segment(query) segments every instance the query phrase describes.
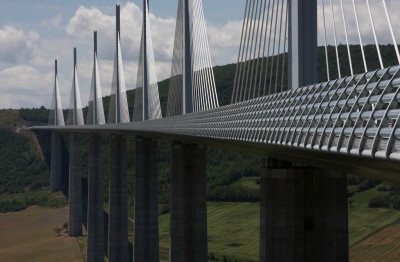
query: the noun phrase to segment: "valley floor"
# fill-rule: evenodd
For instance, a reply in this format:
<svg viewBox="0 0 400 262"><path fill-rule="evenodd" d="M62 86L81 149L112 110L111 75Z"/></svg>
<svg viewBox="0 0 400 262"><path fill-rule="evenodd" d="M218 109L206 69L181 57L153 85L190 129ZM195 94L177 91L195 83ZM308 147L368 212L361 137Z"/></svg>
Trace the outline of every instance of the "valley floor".
<svg viewBox="0 0 400 262"><path fill-rule="evenodd" d="M36 261L40 262L55 261L59 262L84 261L86 246L86 235L77 239L64 236L57 237L54 231L55 227L61 227L67 220L68 212L67 207L59 208L45 208L33 206L21 211L9 213L0 213L0 257L2 262ZM349 209L350 262L377 261L399 261L400 255L400 212L391 208L368 208L368 200L372 197L388 194L373 188L353 195L353 205ZM258 261L259 203L208 202L208 244L210 257L216 258L220 261L224 261L223 258L234 261ZM160 215L160 261L168 262L169 232L169 214ZM133 207L129 211L130 220L133 221ZM129 237L132 242L132 226L130 222ZM22 198L24 195L12 195L13 198ZM8 199L12 196L3 196Z"/></svg>
<svg viewBox="0 0 400 262"><path fill-rule="evenodd" d="M22 211L9 213L0 213L0 257L3 262L72 262L84 262L76 239L64 236L57 237L53 228L60 227L67 221L68 213L67 207L61 208L45 208L32 206Z"/></svg>
<svg viewBox="0 0 400 262"><path fill-rule="evenodd" d="M372 262L389 262L400 261L400 224L387 227L372 235L366 239L352 247L350 250L350 262L363 262L367 261Z"/></svg>

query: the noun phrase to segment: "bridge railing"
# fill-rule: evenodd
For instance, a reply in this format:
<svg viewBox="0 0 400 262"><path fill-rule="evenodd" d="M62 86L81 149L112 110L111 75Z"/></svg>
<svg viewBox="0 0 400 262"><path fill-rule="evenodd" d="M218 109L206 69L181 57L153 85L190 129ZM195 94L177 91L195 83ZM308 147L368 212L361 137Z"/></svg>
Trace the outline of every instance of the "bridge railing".
<svg viewBox="0 0 400 262"><path fill-rule="evenodd" d="M209 137L218 139L235 140L325 151L383 159L400 160L400 66L385 69L317 84L221 107L217 109L169 118L164 120L132 123L132 129L162 132L174 134Z"/></svg>

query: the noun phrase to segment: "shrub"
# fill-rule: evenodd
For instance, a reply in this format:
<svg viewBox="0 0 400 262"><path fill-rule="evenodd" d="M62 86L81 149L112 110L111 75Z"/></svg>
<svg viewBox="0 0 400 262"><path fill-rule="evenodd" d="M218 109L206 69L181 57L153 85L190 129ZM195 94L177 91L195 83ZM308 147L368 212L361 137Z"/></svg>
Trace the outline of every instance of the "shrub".
<svg viewBox="0 0 400 262"><path fill-rule="evenodd" d="M214 260L214 262L216 258L214 253L212 252L210 252L208 256L208 257L210 260Z"/></svg>
<svg viewBox="0 0 400 262"><path fill-rule="evenodd" d="M392 200L393 206L394 209L399 210L400 210L400 198L395 198L397 199Z"/></svg>
<svg viewBox="0 0 400 262"><path fill-rule="evenodd" d="M356 185L360 184L360 183L362 179L362 178L356 176L350 175L348 175L347 178L347 184L350 185Z"/></svg>
<svg viewBox="0 0 400 262"><path fill-rule="evenodd" d="M60 227L57 227L53 229L56 234L57 237L61 235L60 234L62 230Z"/></svg>
<svg viewBox="0 0 400 262"><path fill-rule="evenodd" d="M365 180L358 185L358 191L361 192L365 191L369 189L373 188L379 184L380 184L381 181L372 179L367 179Z"/></svg>
<svg viewBox="0 0 400 262"><path fill-rule="evenodd" d="M354 199L353 198L349 198L348 200L348 204L350 208L353 207Z"/></svg>
<svg viewBox="0 0 400 262"><path fill-rule="evenodd" d="M379 185L377 188L377 190L382 192L386 192L390 190L390 187L389 187L385 185Z"/></svg>
<svg viewBox="0 0 400 262"><path fill-rule="evenodd" d="M349 191L348 189L347 193L347 197L349 198L354 196L355 194L355 192L353 191Z"/></svg>
<svg viewBox="0 0 400 262"><path fill-rule="evenodd" d="M162 204L159 210L159 215L168 214L170 210L169 205L170 204L164 204L163 206Z"/></svg>
<svg viewBox="0 0 400 262"><path fill-rule="evenodd" d="M369 207L372 208L388 208L390 204L389 201L388 197L384 196L376 196L378 197L374 197L369 200Z"/></svg>
<svg viewBox="0 0 400 262"><path fill-rule="evenodd" d="M259 201L260 197L260 193L258 189L253 189L240 186L218 186L208 191L208 200L213 201L236 202L255 202Z"/></svg>

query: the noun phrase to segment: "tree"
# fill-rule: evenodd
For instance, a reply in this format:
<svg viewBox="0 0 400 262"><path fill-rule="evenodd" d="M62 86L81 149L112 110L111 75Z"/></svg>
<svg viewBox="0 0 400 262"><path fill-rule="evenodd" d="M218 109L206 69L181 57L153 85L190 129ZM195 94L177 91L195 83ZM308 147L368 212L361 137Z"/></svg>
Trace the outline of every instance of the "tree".
<svg viewBox="0 0 400 262"><path fill-rule="evenodd" d="M372 197L369 201L369 207L372 208L389 208L390 204L389 202L389 198L386 196L375 196L377 197Z"/></svg>
<svg viewBox="0 0 400 262"><path fill-rule="evenodd" d="M57 237L59 237L62 230L60 227L56 227L55 229L54 227L54 231L57 235Z"/></svg>
<svg viewBox="0 0 400 262"><path fill-rule="evenodd" d="M350 208L353 207L354 199L353 198L349 198L348 201L348 203Z"/></svg>
<svg viewBox="0 0 400 262"><path fill-rule="evenodd" d="M68 231L68 222L66 222L64 223L62 228L63 228L66 234Z"/></svg>

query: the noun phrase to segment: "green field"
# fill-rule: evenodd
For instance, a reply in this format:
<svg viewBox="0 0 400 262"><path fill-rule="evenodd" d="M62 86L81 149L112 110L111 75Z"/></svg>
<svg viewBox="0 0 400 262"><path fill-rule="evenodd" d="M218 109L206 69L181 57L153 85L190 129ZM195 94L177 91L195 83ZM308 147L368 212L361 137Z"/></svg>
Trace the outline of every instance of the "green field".
<svg viewBox="0 0 400 262"><path fill-rule="evenodd" d="M248 203L208 202L208 225L209 253L220 259L224 256L242 261L257 261L259 250L259 203ZM387 194L374 188L360 193L356 193L353 197L354 201L352 205L349 209L349 223L350 245L357 249L357 244L362 242L381 230L391 225L400 224L400 211L388 208L369 208L368 203L369 199L376 196ZM26 193L5 195L0 195L0 201L21 200L32 198L38 199L45 198L53 202L66 204L65 199L61 193L49 193L46 191L39 191ZM164 214L160 216L160 253L161 261L168 261L169 233L169 214ZM243 178L232 185L234 186L258 187L256 178ZM86 237L77 238L83 254L85 253L86 245ZM132 241L132 223L130 223L129 230L129 237ZM132 206L129 211L129 215L131 219L134 217Z"/></svg>
<svg viewBox="0 0 400 262"><path fill-rule="evenodd" d="M236 258L240 261L258 261L259 249L259 203L238 203L216 202L208 202L208 244L209 254L213 253L216 257L220 259L224 256L231 258ZM400 222L400 211L387 208L369 208L368 203L369 199L375 196L387 194L374 188L360 193L356 193L353 197L354 201L351 208L349 208L349 236L350 246L354 246L383 229L389 226ZM160 257L161 261L168 261L169 233L169 214L160 215ZM232 185L245 186L257 188L256 178L255 177L243 178ZM133 209L130 208L129 213L131 218L133 218ZM130 231L128 236L132 237L132 232Z"/></svg>
<svg viewBox="0 0 400 262"><path fill-rule="evenodd" d="M400 223L400 211L392 209L386 208L369 208L368 203L369 199L375 196L386 194L385 192L380 192L375 188L356 194L353 198L354 200L353 207L349 208L349 236L350 246L355 244L366 238L372 234L385 227L392 224Z"/></svg>
<svg viewBox="0 0 400 262"><path fill-rule="evenodd" d="M258 260L259 244L259 203L236 203L208 202L208 219L209 253L213 253L220 257L224 255L244 259ZM378 191L374 188L357 194L354 197L353 207L349 208L349 236L350 246L354 245L373 234L389 225L400 223L400 211L384 208L368 208L368 202L371 197L387 193ZM160 216L160 246L163 248L168 248L169 242L169 233L168 228L169 218L168 214ZM256 183L254 178L245 178L240 181L241 185L248 183L252 186Z"/></svg>
<svg viewBox="0 0 400 262"><path fill-rule="evenodd" d="M0 201L21 200L23 200L29 198L45 198L51 200L58 200L63 202L65 207L67 204L67 200L64 195L60 192L51 193L46 189L47 190L36 191L32 191L23 193L9 194L4 194L0 195Z"/></svg>
<svg viewBox="0 0 400 262"><path fill-rule="evenodd" d="M242 177L241 179L237 181L232 184L233 187L244 187L250 189L259 190L260 188L259 182L259 178L257 177Z"/></svg>
<svg viewBox="0 0 400 262"><path fill-rule="evenodd" d="M209 253L213 253L218 257L226 256L250 259L256 259L258 255L259 243L258 237L259 223L259 207L258 203L234 203L208 202L208 234L209 244L208 242ZM163 248L168 248L169 244L169 215L168 214L160 216L160 246Z"/></svg>
<svg viewBox="0 0 400 262"><path fill-rule="evenodd" d="M67 200L65 196L60 192L55 193L51 193L47 191L34 191L22 193L12 194L6 194L0 195L0 213L13 212L23 210L30 206L35 205L42 207L63 207L68 205Z"/></svg>

